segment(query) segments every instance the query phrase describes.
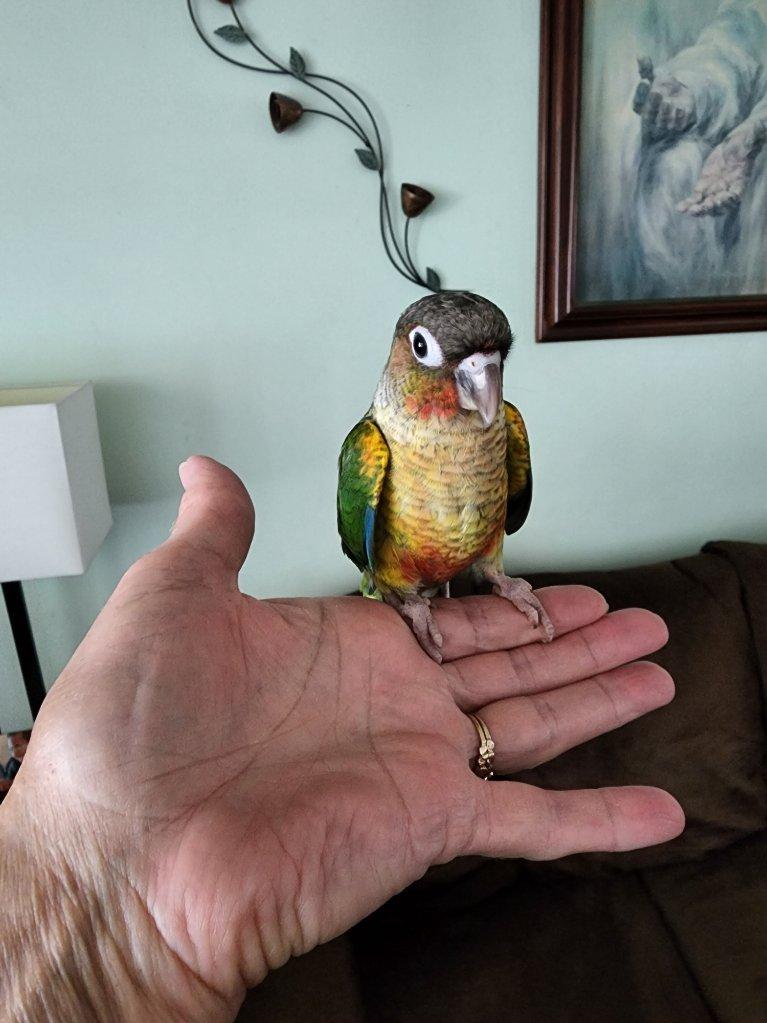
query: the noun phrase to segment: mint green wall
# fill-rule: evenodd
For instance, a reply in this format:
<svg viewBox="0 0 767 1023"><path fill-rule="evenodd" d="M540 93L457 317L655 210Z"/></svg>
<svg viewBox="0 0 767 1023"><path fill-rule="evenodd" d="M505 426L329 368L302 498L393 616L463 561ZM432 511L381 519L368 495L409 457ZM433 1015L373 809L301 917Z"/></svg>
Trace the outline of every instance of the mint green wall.
<svg viewBox="0 0 767 1023"><path fill-rule="evenodd" d="M7 0L0 18L0 373L3 386L94 380L116 525L86 577L29 583L27 591L46 677L55 678L127 564L168 535L179 492L175 466L197 450L221 458L243 476L258 506L257 541L243 573L243 586L257 595L338 592L354 587L356 573L339 551L334 522L335 461L341 438L369 403L398 312L419 294L388 267L376 235L375 176L363 170L352 153L354 139L333 123L315 120L280 138L266 117L266 97L276 81L226 66L202 47L188 22L183 1L114 3ZM767 336L745 335L536 346L533 341L536 185L538 5L530 0L337 0L335 4L241 2L243 17L276 52L297 45L316 68L360 85L381 113L395 180L416 180L441 196L416 234L419 257L439 269L447 286L471 287L498 301L508 312L519 339L507 369L506 392L523 410L532 435L537 486L532 518L507 548L509 565L524 569L611 566L694 552L705 539L723 536L767 540L766 416ZM4 616L0 615L0 725L24 724L25 712ZM213 27L227 19L226 8L213 0L197 0Z"/></svg>

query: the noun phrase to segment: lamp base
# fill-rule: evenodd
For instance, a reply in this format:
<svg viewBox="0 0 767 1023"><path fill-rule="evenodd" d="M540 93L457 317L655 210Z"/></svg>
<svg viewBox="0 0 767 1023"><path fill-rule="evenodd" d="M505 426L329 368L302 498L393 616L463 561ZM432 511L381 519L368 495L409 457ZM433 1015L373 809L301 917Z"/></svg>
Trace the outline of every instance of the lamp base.
<svg viewBox="0 0 767 1023"><path fill-rule="evenodd" d="M2 588L25 688L33 719L37 716L46 692L21 581L2 582Z"/></svg>

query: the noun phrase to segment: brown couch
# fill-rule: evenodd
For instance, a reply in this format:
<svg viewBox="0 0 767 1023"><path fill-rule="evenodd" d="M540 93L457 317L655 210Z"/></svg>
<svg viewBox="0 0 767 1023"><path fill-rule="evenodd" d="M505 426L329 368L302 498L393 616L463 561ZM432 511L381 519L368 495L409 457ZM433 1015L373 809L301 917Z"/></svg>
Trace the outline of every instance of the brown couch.
<svg viewBox="0 0 767 1023"><path fill-rule="evenodd" d="M767 788L765 782L767 658L767 545L725 542L708 544L699 555L668 563L620 571L536 576L535 585L567 581L585 582L603 591L613 609L638 605L658 611L669 624L671 641L656 657L677 679L677 697L672 704L519 777L553 788L642 783L666 787L680 800L689 818L685 834L662 847L616 855L583 855L538 865L519 861L461 860L437 869L338 940L284 966L249 995L238 1019L282 1023L410 1023L491 1023L767 1023Z"/></svg>

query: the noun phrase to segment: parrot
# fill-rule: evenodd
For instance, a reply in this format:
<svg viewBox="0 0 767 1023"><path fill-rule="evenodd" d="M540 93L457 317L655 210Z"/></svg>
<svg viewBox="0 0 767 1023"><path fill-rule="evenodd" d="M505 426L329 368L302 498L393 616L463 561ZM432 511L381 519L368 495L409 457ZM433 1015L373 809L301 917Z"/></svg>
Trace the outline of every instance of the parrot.
<svg viewBox="0 0 767 1023"><path fill-rule="evenodd" d="M527 581L505 575L503 564L503 536L518 531L527 517L533 493L528 435L517 407L502 400L502 374L514 338L507 317L495 303L469 291L443 291L427 295L412 303L397 320L390 353L369 410L344 439L338 463L337 517L342 549L361 572L361 594L388 603L407 621L422 648L436 661L441 663L443 639L431 612L431 602L457 575L469 573L476 582L486 582L541 628L543 641L551 641L554 630L548 615Z"/></svg>

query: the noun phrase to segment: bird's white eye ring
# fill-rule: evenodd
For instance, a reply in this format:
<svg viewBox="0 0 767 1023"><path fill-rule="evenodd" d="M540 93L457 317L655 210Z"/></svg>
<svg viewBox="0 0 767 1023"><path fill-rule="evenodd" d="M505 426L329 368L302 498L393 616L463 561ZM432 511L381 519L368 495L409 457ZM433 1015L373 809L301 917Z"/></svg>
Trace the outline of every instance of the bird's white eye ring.
<svg viewBox="0 0 767 1023"><path fill-rule="evenodd" d="M444 357L440 345L428 329L422 326L416 326L408 333L414 357L421 364L427 367L434 368L444 365Z"/></svg>

